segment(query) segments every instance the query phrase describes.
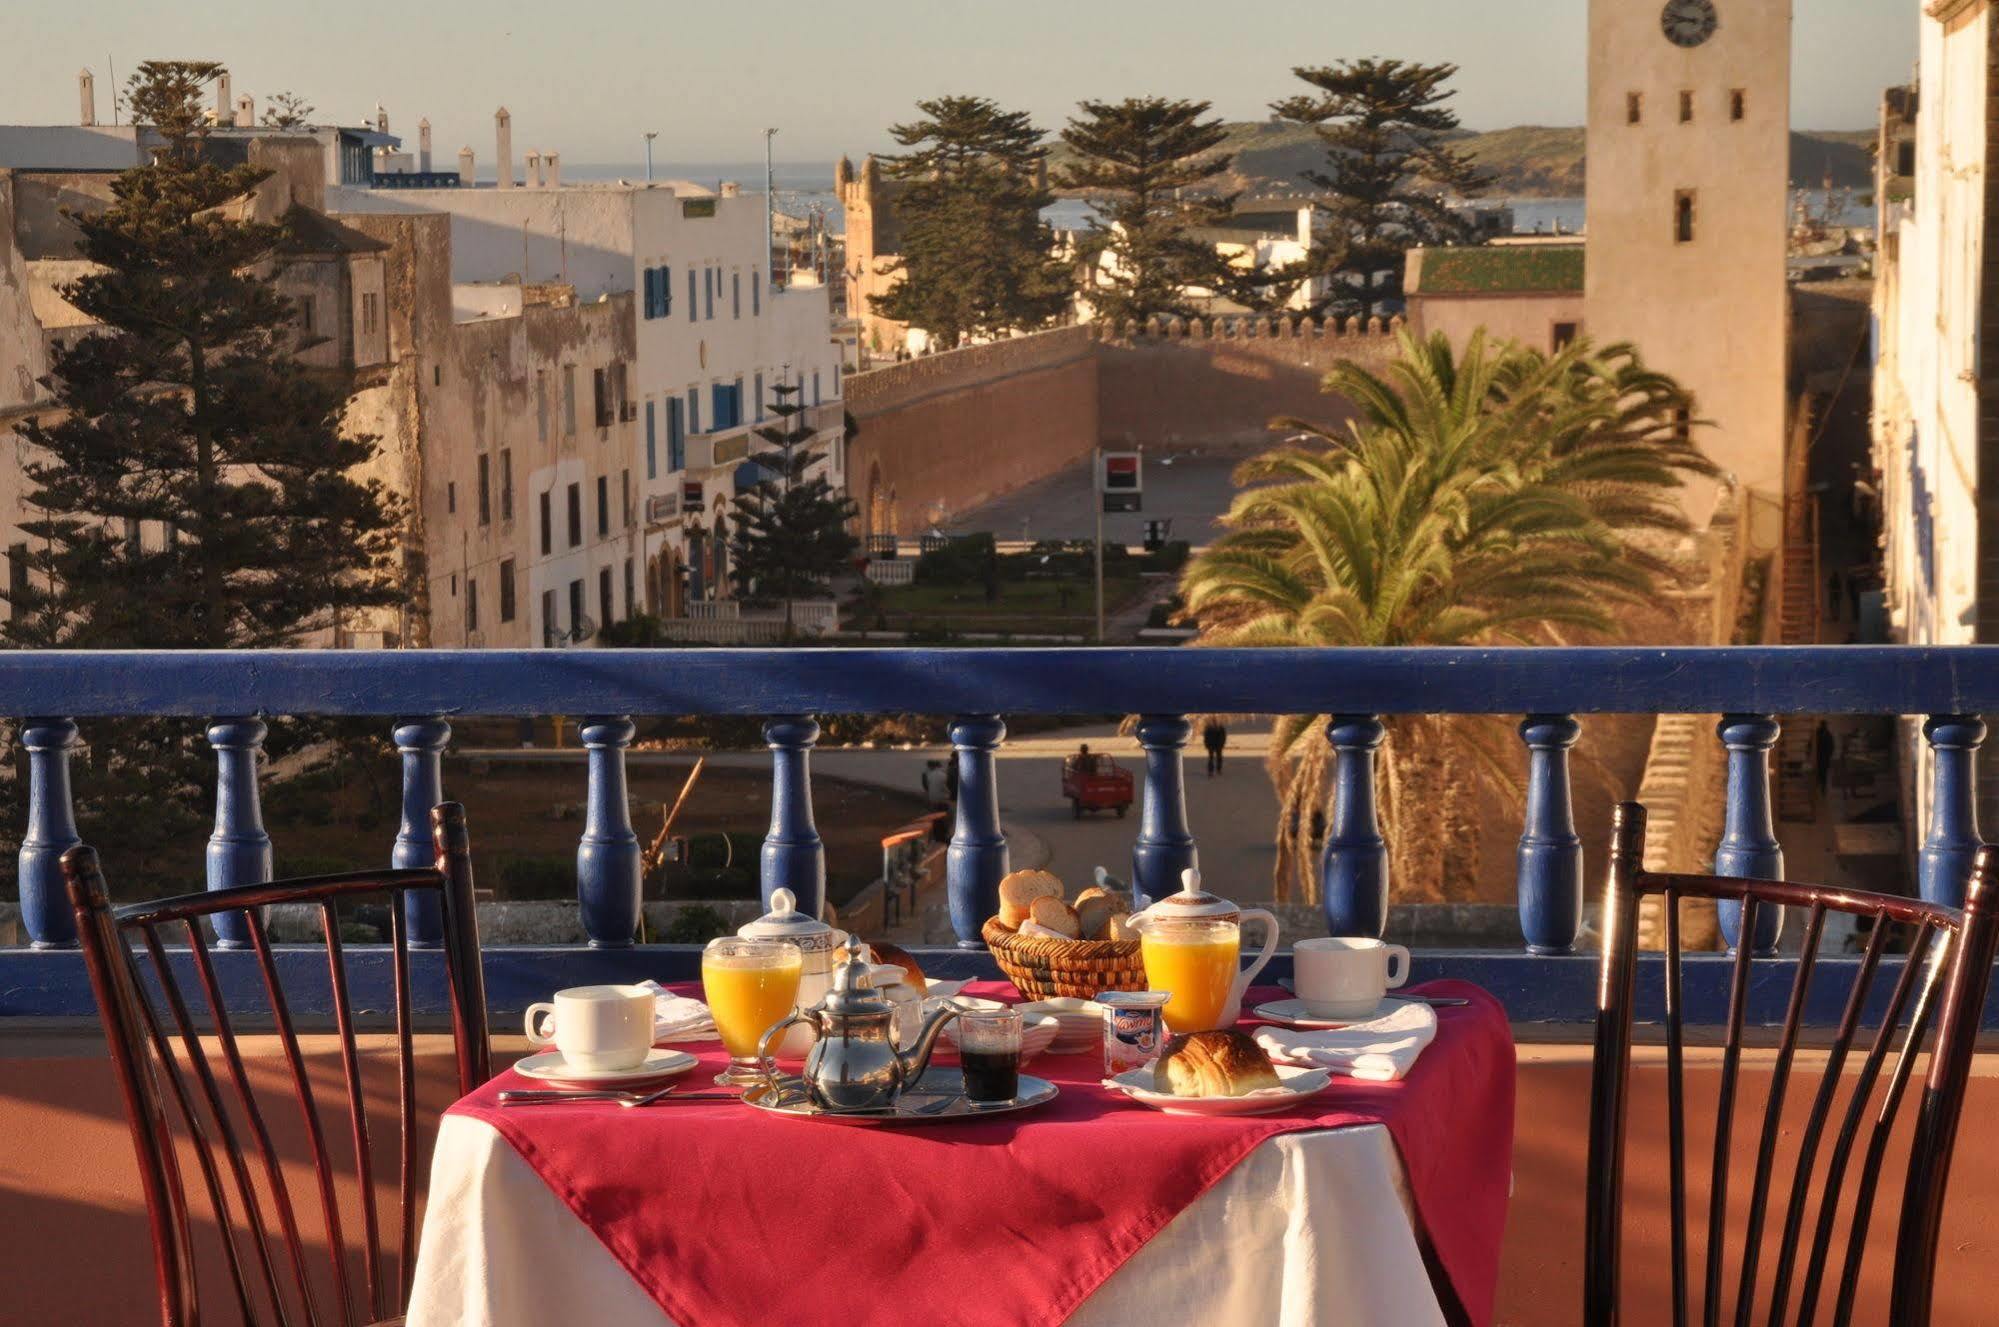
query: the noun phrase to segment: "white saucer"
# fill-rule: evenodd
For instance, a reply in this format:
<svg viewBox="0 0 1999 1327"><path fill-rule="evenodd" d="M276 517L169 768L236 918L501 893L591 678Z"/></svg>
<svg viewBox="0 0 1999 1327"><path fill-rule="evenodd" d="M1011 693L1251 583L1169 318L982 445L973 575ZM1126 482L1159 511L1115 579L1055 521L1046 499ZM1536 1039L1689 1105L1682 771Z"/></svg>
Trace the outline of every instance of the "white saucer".
<svg viewBox="0 0 1999 1327"><path fill-rule="evenodd" d="M601 1085L637 1083L662 1079L686 1072L699 1062L694 1057L680 1051L656 1048L650 1051L645 1061L631 1069L608 1071L581 1070L567 1064L559 1050L549 1050L524 1058L512 1067L527 1078L556 1083Z"/></svg>
<svg viewBox="0 0 1999 1327"><path fill-rule="evenodd" d="M1282 1025L1302 1029L1339 1029L1370 1021L1386 1015L1409 1002L1393 996L1384 998L1373 1010L1358 1016L1339 1018L1324 1017L1310 1013L1302 1000L1296 998L1270 1002L1258 1006L1252 1011L1254 1017Z"/></svg>
<svg viewBox="0 0 1999 1327"><path fill-rule="evenodd" d="M1285 1109L1323 1090L1333 1078L1330 1070L1282 1065L1273 1065L1281 1086L1234 1097L1184 1097L1152 1090L1154 1075L1153 1061L1104 1081L1104 1085L1144 1105L1168 1114L1202 1116L1235 1116L1263 1114Z"/></svg>

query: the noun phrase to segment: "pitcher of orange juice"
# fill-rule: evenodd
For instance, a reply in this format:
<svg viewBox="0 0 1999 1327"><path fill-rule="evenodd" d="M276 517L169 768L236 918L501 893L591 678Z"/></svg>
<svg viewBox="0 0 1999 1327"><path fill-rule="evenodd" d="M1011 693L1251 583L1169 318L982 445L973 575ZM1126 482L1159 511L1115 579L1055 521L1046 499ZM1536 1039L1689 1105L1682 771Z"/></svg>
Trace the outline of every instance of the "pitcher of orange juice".
<svg viewBox="0 0 1999 1327"><path fill-rule="evenodd" d="M1231 1027L1240 1019L1244 995L1255 976L1265 967L1277 948L1279 927L1275 916L1263 909L1241 909L1229 901L1202 890L1198 869L1182 872L1183 888L1128 919L1139 933L1148 986L1172 993L1164 1014L1168 1029L1180 1033ZM1247 968L1240 967L1242 925L1261 922L1265 932L1261 948Z"/></svg>

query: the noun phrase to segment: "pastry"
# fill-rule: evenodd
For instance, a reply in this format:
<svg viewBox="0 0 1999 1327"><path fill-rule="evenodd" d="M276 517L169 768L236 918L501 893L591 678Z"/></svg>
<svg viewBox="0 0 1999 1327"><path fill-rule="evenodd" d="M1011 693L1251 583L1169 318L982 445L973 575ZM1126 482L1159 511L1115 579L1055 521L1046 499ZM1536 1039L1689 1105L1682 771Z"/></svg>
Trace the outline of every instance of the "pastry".
<svg viewBox="0 0 1999 1327"><path fill-rule="evenodd" d="M909 953L898 946L881 941L869 942L876 963L896 965L903 970L903 981L921 995L927 990L927 982L919 965Z"/></svg>
<svg viewBox="0 0 1999 1327"><path fill-rule="evenodd" d="M1233 1030L1213 1030L1173 1036L1155 1062L1155 1090L1179 1096L1194 1097L1240 1096L1281 1085L1268 1054L1249 1035Z"/></svg>
<svg viewBox="0 0 1999 1327"><path fill-rule="evenodd" d="M1053 898L1059 901L1064 891L1061 881L1049 872L1031 869L1012 872L1001 880L999 888L1000 906L999 916L1006 925L1016 927L1029 916L1031 906L1037 898Z"/></svg>
<svg viewBox="0 0 1999 1327"><path fill-rule="evenodd" d="M1057 896L1042 896L1034 899L1030 908L1030 919L1038 925L1058 933L1069 939L1081 938L1082 933L1076 911Z"/></svg>

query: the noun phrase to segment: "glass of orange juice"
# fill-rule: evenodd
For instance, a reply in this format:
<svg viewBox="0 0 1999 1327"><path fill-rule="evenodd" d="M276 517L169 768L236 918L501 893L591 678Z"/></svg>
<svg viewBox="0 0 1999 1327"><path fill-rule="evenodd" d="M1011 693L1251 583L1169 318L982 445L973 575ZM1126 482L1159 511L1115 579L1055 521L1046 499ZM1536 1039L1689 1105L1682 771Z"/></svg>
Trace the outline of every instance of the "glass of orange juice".
<svg viewBox="0 0 1999 1327"><path fill-rule="evenodd" d="M1234 921L1211 919L1181 920L1148 920L1141 930L1142 959L1149 988L1171 993L1164 1010L1165 1023L1173 1034L1219 1029L1239 970L1240 932Z"/></svg>
<svg viewBox="0 0 1999 1327"><path fill-rule="evenodd" d="M765 1082L769 1068L759 1055L760 1040L767 1029L788 1017L795 1009L802 969L802 954L797 945L784 940L725 937L710 941L703 953L702 972L705 997L721 1040L731 1057L729 1069L715 1079L718 1084L744 1086Z"/></svg>

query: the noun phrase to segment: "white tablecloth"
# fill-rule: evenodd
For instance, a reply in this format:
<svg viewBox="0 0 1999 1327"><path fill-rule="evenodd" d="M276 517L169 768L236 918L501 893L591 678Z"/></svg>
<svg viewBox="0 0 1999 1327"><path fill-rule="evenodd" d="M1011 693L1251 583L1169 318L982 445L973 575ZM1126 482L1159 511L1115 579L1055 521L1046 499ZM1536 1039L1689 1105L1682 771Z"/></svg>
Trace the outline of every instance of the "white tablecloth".
<svg viewBox="0 0 1999 1327"><path fill-rule="evenodd" d="M1418 1248L1401 1167L1386 1128L1370 1126L1279 1135L1261 1145L1122 1266L1067 1321L1074 1327L1124 1327L1137 1323L1200 1323L1207 1327L1428 1327L1445 1322ZM438 1138L407 1323L416 1327L678 1327L498 1132L482 1122L455 1114L444 1119ZM858 1320L889 1327L879 1305L853 1304Z"/></svg>

